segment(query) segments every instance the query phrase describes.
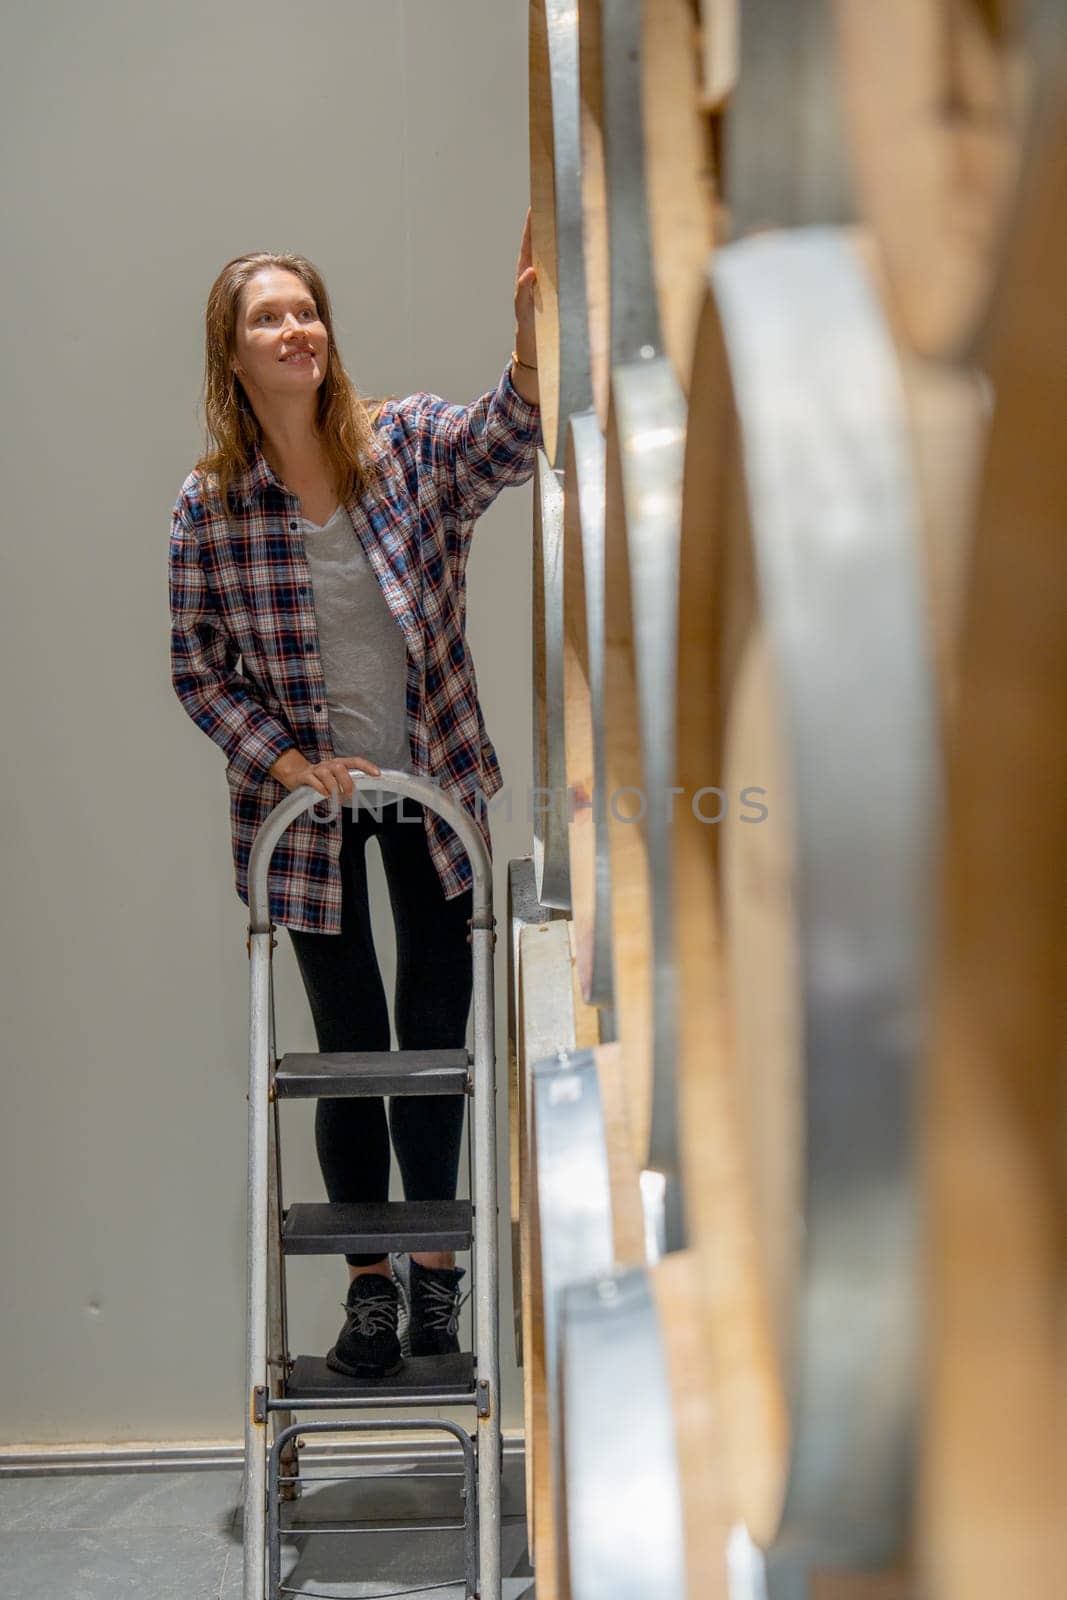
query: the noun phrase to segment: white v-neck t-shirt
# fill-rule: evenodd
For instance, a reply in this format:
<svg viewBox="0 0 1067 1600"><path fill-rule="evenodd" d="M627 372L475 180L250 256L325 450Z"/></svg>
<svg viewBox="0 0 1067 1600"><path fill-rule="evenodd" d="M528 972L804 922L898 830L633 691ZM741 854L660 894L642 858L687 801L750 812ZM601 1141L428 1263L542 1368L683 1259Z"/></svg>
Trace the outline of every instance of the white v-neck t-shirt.
<svg viewBox="0 0 1067 1600"><path fill-rule="evenodd" d="M302 518L305 548L310 571L326 691L331 738L336 756L362 756L382 767L413 773L407 723L407 652L402 630L391 612L346 509L340 504L324 526Z"/></svg>

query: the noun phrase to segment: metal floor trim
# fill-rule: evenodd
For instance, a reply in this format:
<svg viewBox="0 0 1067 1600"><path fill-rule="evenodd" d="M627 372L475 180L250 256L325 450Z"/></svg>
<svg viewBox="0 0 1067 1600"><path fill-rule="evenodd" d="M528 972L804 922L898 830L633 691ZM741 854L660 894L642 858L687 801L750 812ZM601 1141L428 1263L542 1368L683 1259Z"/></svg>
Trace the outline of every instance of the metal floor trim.
<svg viewBox="0 0 1067 1600"><path fill-rule="evenodd" d="M49 1446L7 1446L0 1448L0 1478L102 1473L165 1472L201 1470L242 1470L244 1446L238 1441L207 1441L200 1443ZM320 1462L336 1465L376 1465L412 1462L418 1467L449 1461L456 1453L451 1447L428 1439L405 1447L397 1438L390 1438L388 1427L383 1425L382 1437L357 1444L351 1441L310 1445L300 1455L310 1464ZM525 1444L522 1430L504 1431L503 1454L505 1461L524 1460Z"/></svg>

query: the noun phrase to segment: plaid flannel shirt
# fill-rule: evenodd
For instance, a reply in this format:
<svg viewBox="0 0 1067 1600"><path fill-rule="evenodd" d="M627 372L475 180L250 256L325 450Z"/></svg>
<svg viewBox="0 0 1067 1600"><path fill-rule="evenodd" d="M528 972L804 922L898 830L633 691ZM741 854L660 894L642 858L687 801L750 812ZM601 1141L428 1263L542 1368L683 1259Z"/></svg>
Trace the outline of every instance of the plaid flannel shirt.
<svg viewBox="0 0 1067 1600"><path fill-rule="evenodd" d="M252 445L246 471L230 487L228 520L195 471L185 479L172 512L169 552L172 684L188 716L225 752L236 890L248 906L247 861L256 832L288 790L267 771L284 751L295 746L313 762L356 753L332 749L316 621L298 501L275 477L258 445ZM415 773L433 779L474 818L491 849L486 802L503 784L498 761L483 721L473 660L465 635L465 573L473 525L504 487L529 481L541 439L540 408L522 399L511 382L509 364L496 388L464 408L423 392L384 404L374 434L385 476L381 488L347 502L353 526L407 643L407 726ZM277 925L313 932L341 932L340 815L322 822L306 812L285 830L271 860L268 882L271 918ZM473 880L466 851L451 826L427 810L425 824L430 851L447 899L459 895Z"/></svg>

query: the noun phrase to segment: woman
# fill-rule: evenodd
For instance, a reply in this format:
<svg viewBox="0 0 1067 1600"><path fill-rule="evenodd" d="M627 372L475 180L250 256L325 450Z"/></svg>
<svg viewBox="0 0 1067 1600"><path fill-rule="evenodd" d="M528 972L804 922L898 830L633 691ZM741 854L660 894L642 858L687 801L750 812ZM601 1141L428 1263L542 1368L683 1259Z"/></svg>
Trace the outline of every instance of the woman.
<svg viewBox="0 0 1067 1600"><path fill-rule="evenodd" d="M305 257L264 253L235 258L218 274L207 305L205 405L210 448L183 484L172 514L169 556L172 682L185 711L226 753L236 888L246 906L248 854L260 824L287 791L304 784L331 802L327 818L308 810L287 829L272 857L269 884L271 919L289 930L321 1051L390 1049L389 1015L370 928L365 860L366 840L379 840L397 936L396 1031L399 1049L463 1047L471 995L471 869L459 837L437 815L407 802L356 806L348 768L372 774L391 768L432 778L475 819L490 846L485 803L503 782L479 705L474 665L465 638L465 569L473 524L505 484L522 484L532 476L541 429L534 332L534 283L528 211L521 243L515 287L515 348L498 386L464 408L424 392L371 405L360 399L340 360L325 283ZM391 1132L408 1200L455 1198L463 1111L463 1097L396 1097L386 1113L383 1100L319 1100L315 1142L328 1196L332 1202L378 1202L388 1198ZM399 1369L398 1291L387 1256L350 1256L345 1325L326 1360L351 1376L380 1376ZM413 1355L455 1352L460 1277L451 1253L413 1255L407 1305Z"/></svg>

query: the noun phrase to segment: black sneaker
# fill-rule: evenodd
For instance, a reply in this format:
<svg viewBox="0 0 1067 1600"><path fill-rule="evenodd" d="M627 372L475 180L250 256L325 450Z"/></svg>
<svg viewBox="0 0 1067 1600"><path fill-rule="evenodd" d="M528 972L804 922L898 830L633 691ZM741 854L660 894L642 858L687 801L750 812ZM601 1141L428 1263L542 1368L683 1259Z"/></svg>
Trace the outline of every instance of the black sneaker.
<svg viewBox="0 0 1067 1600"><path fill-rule="evenodd" d="M458 1328L459 1311L466 1297L460 1297L459 1282L466 1273L460 1268L425 1268L408 1256L393 1257L393 1266L401 1298L401 1340L404 1354L414 1357L459 1353Z"/></svg>
<svg viewBox="0 0 1067 1600"><path fill-rule="evenodd" d="M397 1286L391 1279L376 1273L365 1273L352 1280L345 1304L348 1319L334 1346L326 1355L326 1364L333 1370L358 1378L375 1378L395 1375L403 1364L397 1330L399 1304Z"/></svg>

